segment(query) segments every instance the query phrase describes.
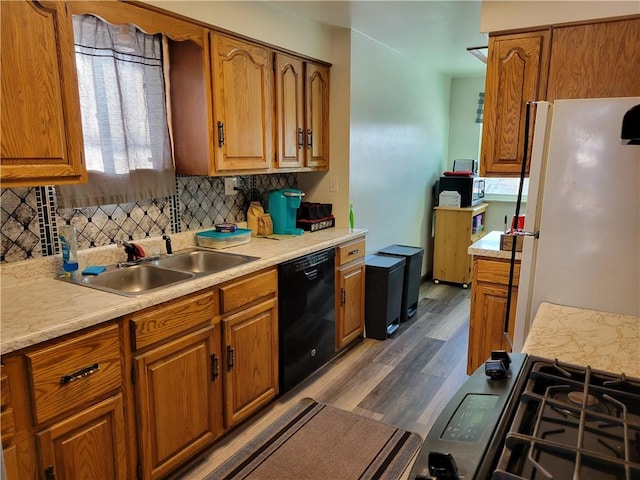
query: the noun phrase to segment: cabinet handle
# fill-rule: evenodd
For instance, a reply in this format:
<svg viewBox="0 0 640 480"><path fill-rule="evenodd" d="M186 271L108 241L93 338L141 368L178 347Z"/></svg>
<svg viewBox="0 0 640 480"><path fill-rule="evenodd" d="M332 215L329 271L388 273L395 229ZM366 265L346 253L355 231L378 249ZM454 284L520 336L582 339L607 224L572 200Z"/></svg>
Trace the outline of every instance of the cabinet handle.
<svg viewBox="0 0 640 480"><path fill-rule="evenodd" d="M298 128L298 148L301 149L303 148L304 144L304 133L302 128Z"/></svg>
<svg viewBox="0 0 640 480"><path fill-rule="evenodd" d="M227 349L227 365L228 371L232 370L234 366L234 350L232 346L228 344Z"/></svg>
<svg viewBox="0 0 640 480"><path fill-rule="evenodd" d="M218 133L218 146L221 147L224 145L225 138L224 137L224 127L223 122L218 121L217 123Z"/></svg>
<svg viewBox="0 0 640 480"><path fill-rule="evenodd" d="M217 355L215 353L211 355L211 380L215 380L218 378L219 374L219 363Z"/></svg>
<svg viewBox="0 0 640 480"><path fill-rule="evenodd" d="M45 476L46 480L55 480L56 476L55 478L54 467L52 466L48 466L45 470Z"/></svg>
<svg viewBox="0 0 640 480"><path fill-rule="evenodd" d="M312 137L312 131L311 129L307 129L307 148L311 150L313 142Z"/></svg>
<svg viewBox="0 0 640 480"><path fill-rule="evenodd" d="M344 288L341 288L341 306L344 306L346 303L346 292Z"/></svg>
<svg viewBox="0 0 640 480"><path fill-rule="evenodd" d="M356 250L352 250L348 252L349 257L351 255L357 254L359 253L359 249L354 249Z"/></svg>
<svg viewBox="0 0 640 480"><path fill-rule="evenodd" d="M98 372L100 367L98 363L87 367L77 371L69 375L62 376L60 380L60 384L65 385L80 379L87 377L92 374Z"/></svg>

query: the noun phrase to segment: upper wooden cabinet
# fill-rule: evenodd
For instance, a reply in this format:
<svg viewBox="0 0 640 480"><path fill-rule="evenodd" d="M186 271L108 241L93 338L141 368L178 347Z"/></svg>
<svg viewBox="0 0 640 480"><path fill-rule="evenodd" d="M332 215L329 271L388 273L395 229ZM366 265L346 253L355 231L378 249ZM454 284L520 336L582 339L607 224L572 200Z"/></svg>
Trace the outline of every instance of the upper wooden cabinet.
<svg viewBox="0 0 640 480"><path fill-rule="evenodd" d="M549 100L574 98L598 98L636 96L640 96L640 63L638 57L640 50L640 18L589 24L555 27L552 33L552 43L547 97Z"/></svg>
<svg viewBox="0 0 640 480"><path fill-rule="evenodd" d="M637 60L637 53L640 49L640 15L599 21L565 25L554 25L548 29L516 34L490 35L485 95L484 118L480 174L484 176L502 177L519 176L524 150L524 136L525 107L527 101L542 100L554 101L558 99L619 97L640 95L640 64ZM532 135L532 125L528 135Z"/></svg>
<svg viewBox="0 0 640 480"><path fill-rule="evenodd" d="M318 169L327 169L329 161L329 67L313 63L307 62L306 67L305 83L306 101L306 134L307 138L306 147L306 166Z"/></svg>
<svg viewBox="0 0 640 480"><path fill-rule="evenodd" d="M329 68L313 62L307 62L297 57L276 52L275 56L276 118L276 165L277 169L307 167L314 170L327 170L329 163Z"/></svg>
<svg viewBox="0 0 640 480"><path fill-rule="evenodd" d="M545 99L549 49L549 30L521 34L494 36L489 37L489 55L487 63L481 161L481 176L516 176L520 174L524 147L524 134L525 110L527 102Z"/></svg>
<svg viewBox="0 0 640 480"><path fill-rule="evenodd" d="M83 158L83 142L79 98L76 73L72 22L63 2L48 2L12 1L0 2L1 22L1 94L0 179L2 187L11 187L86 182L86 171Z"/></svg>
<svg viewBox="0 0 640 480"><path fill-rule="evenodd" d="M276 167L280 169L285 168L300 168L304 166L305 141L304 94L304 62L299 58L276 52L275 58L276 116Z"/></svg>
<svg viewBox="0 0 640 480"><path fill-rule="evenodd" d="M271 58L271 51L266 48L217 33L211 33L212 56L211 54L215 131L215 166L216 172L232 173L236 171L265 171L270 167L273 154L272 126L273 116L273 68Z"/></svg>

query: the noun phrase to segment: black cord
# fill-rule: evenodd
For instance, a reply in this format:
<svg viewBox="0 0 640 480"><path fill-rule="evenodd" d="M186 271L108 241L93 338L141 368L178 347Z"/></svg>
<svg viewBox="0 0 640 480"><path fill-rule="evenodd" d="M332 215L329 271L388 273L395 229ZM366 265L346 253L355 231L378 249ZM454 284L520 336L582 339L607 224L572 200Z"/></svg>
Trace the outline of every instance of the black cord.
<svg viewBox="0 0 640 480"><path fill-rule="evenodd" d="M524 151L522 161L519 186L515 214L516 227L519 217L522 198L524 180L525 176L529 142L530 114L532 106L532 102L527 102L525 108L525 121L524 130L525 134L524 141ZM518 235L513 235L511 250L509 278L508 284L506 308L503 329L503 333L512 348L512 343L508 336L509 330L509 320L512 300L513 280L515 265L515 259Z"/></svg>

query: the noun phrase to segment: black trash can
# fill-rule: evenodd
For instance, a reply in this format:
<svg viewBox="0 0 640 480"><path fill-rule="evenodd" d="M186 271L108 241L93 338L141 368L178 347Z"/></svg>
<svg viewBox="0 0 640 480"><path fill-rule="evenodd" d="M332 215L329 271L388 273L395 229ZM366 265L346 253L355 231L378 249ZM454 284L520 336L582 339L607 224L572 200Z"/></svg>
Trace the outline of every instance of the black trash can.
<svg viewBox="0 0 640 480"><path fill-rule="evenodd" d="M405 258L406 264L405 263L403 289L401 322L405 321L416 313L418 300L421 276L421 270L424 253L423 247L417 247L401 245L391 245L379 251L378 254L387 255Z"/></svg>
<svg viewBox="0 0 640 480"><path fill-rule="evenodd" d="M403 258L373 254L365 256L365 269L366 273L365 284L365 337L383 340L398 329L402 310L402 296L405 261Z"/></svg>

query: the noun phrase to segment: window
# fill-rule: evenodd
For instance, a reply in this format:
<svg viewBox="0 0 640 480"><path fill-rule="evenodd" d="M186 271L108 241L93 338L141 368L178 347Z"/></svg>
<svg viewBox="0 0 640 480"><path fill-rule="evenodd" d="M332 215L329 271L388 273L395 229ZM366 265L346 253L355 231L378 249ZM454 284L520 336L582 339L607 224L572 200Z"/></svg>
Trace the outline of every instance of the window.
<svg viewBox="0 0 640 480"><path fill-rule="evenodd" d="M485 193L492 195L502 195L517 196L518 193L520 178L484 178L485 182ZM523 195L527 195L529 179L525 177L523 184Z"/></svg>
<svg viewBox="0 0 640 480"><path fill-rule="evenodd" d="M93 16L73 16L73 23L86 164L88 173L88 184L57 187L58 204L62 207L79 207L132 202L175 194L175 179L168 130L163 70L162 40L160 35L150 36L129 25L119 26L110 25Z"/></svg>

